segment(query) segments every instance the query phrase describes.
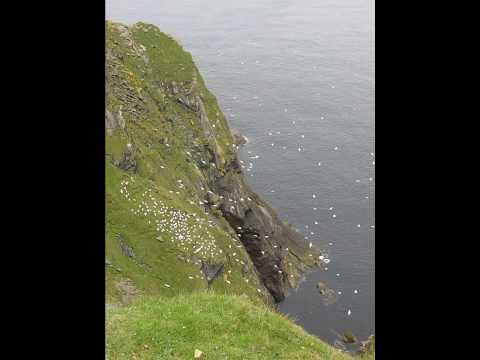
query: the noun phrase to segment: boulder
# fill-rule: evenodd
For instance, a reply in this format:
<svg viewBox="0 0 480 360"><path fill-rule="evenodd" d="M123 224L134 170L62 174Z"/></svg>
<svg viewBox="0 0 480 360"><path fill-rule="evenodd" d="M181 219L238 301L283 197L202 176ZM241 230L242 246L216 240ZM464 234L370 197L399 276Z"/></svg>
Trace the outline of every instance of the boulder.
<svg viewBox="0 0 480 360"><path fill-rule="evenodd" d="M325 293L328 289L328 287L322 282L318 282L316 286L318 290L320 293L320 294L324 295Z"/></svg>
<svg viewBox="0 0 480 360"><path fill-rule="evenodd" d="M317 283L317 288L320 294L325 305L330 305L336 302L337 300L337 296L334 290L331 289L327 287L327 285L322 282L318 282L320 283Z"/></svg>
<svg viewBox="0 0 480 360"><path fill-rule="evenodd" d="M118 167L123 170L126 171L130 171L135 173L137 169L137 164L135 159L135 155L133 147L131 144L128 144L125 150L124 150L122 159L118 162Z"/></svg>
<svg viewBox="0 0 480 360"><path fill-rule="evenodd" d="M357 342L358 341L356 337L350 332L346 332L342 335L341 339L344 343L348 344L352 344Z"/></svg>
<svg viewBox="0 0 480 360"><path fill-rule="evenodd" d="M208 284L210 284L222 273L224 266L224 264L208 264L206 261L205 263L202 259L201 264L201 270L205 276L207 280Z"/></svg>

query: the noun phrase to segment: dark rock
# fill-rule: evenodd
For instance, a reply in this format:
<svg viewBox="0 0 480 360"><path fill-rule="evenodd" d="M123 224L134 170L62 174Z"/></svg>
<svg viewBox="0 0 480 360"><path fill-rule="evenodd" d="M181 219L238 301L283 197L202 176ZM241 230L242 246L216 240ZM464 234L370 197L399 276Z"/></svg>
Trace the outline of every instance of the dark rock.
<svg viewBox="0 0 480 360"><path fill-rule="evenodd" d="M231 162L225 165L224 173L220 174L216 177L215 183L209 187L226 200L220 208L224 217L233 229L241 228L238 237L247 251L258 273L261 280L276 302L282 301L288 291L295 282L295 277L303 272L307 263L314 265L314 258L318 258L315 249L309 249L302 235L282 223L272 208L252 192L240 172L235 170L238 165L238 160L236 156ZM292 267L286 267L286 258L292 259ZM281 250L289 247L288 255ZM268 239L263 236L268 234ZM228 199L236 201L232 203ZM275 264L279 268L274 268Z"/></svg>
<svg viewBox="0 0 480 360"><path fill-rule="evenodd" d="M130 258L135 258L135 254L132 248L125 243L122 236L118 236L118 240L120 244L123 254Z"/></svg>
<svg viewBox="0 0 480 360"><path fill-rule="evenodd" d="M184 106L188 109L194 112L198 112L200 109L200 107L195 98L191 98L187 96L180 96L176 98L176 101L183 105Z"/></svg>
<svg viewBox="0 0 480 360"><path fill-rule="evenodd" d="M238 146L239 146L243 145L247 143L247 138L240 133L239 131L235 130L232 129L232 135L234 140L234 144Z"/></svg>
<svg viewBox="0 0 480 360"><path fill-rule="evenodd" d="M128 147L128 144L126 149L123 153L123 157L122 158L118 163L118 167L123 170L126 171L134 172L135 173L137 169L137 163L135 159L135 155L134 152L133 147L130 143Z"/></svg>
<svg viewBox="0 0 480 360"><path fill-rule="evenodd" d="M350 332L346 332L342 335L341 339L344 343L348 344L352 344L357 342L358 341L356 337Z"/></svg>
<svg viewBox="0 0 480 360"><path fill-rule="evenodd" d="M208 264L206 261L205 263L202 259L201 264L201 269L206 278L209 285L222 273L224 266L224 264Z"/></svg>
<svg viewBox="0 0 480 360"><path fill-rule="evenodd" d="M337 300L337 296L335 292L335 291L327 287L327 285L322 282L318 282L316 286L320 294L325 305L330 305L336 302Z"/></svg>
<svg viewBox="0 0 480 360"><path fill-rule="evenodd" d="M324 295L325 293L328 289L328 287L322 282L318 282L316 286L318 290L320 293L320 294Z"/></svg>

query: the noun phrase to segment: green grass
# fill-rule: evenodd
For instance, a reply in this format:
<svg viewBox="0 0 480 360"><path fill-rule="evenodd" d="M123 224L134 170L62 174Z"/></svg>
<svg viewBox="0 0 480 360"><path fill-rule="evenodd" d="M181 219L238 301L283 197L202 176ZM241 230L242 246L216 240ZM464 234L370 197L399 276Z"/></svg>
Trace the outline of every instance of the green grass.
<svg viewBox="0 0 480 360"><path fill-rule="evenodd" d="M254 360L270 359L301 360L351 360L356 358L340 351L310 335L287 318L277 313L264 305L256 305L244 297L203 292L177 296L172 298L156 297L147 297L140 299L130 306L107 310L107 354L109 360L134 359L192 359L195 349L202 351L205 359Z"/></svg>

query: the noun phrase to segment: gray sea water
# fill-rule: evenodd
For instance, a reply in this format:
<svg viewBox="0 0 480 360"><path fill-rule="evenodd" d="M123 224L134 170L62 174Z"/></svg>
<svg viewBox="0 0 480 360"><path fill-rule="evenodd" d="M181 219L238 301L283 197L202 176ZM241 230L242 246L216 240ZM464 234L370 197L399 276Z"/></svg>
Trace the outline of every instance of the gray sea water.
<svg viewBox="0 0 480 360"><path fill-rule="evenodd" d="M232 127L241 131L250 140L239 155L246 165L244 170L252 187L276 208L280 216L302 231L309 241L328 251L331 260L326 269L308 274L304 283L279 306L280 311L288 314L308 331L331 343L337 339L337 335L349 330L362 341L375 332L374 229L375 191L374 160L374 74L374 0L248 0L236 1L214 0L107 0L107 19L132 24L138 21L151 23L178 39L193 56L209 88L216 96ZM314 285L320 280L337 292L338 301L326 306Z"/></svg>

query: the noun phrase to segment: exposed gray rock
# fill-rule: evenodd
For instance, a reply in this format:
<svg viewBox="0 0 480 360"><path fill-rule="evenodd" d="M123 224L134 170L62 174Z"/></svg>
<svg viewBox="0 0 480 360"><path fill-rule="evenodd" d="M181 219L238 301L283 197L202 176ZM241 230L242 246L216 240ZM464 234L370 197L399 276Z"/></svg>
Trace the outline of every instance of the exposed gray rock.
<svg viewBox="0 0 480 360"><path fill-rule="evenodd" d="M299 274L305 271L306 267L305 263L315 264L319 254L316 248L310 249L301 234L284 225L270 206L259 198L247 185L241 173L238 159L234 158L230 163L225 165L221 173L215 173L210 186L211 190L225 199L219 209L232 228L242 230L235 230L248 253L263 283L273 297L276 302L282 301L289 289L297 284L295 279L300 279Z"/></svg>
<svg viewBox="0 0 480 360"><path fill-rule="evenodd" d="M117 166L121 169L125 171L136 172L137 168L137 163L135 159L135 153L132 145L128 146L128 144L125 150L124 150L122 159L119 161Z"/></svg>
<svg viewBox="0 0 480 360"><path fill-rule="evenodd" d="M327 285L322 282L318 282L316 286L320 294L325 305L330 305L336 302L337 300L337 296L335 291L327 287Z"/></svg>
<svg viewBox="0 0 480 360"><path fill-rule="evenodd" d="M106 130L109 135L112 135L114 131L118 128L124 129L125 127L125 121L123 118L121 110L116 114L112 114L109 110L105 109L105 124Z"/></svg>
<svg viewBox="0 0 480 360"><path fill-rule="evenodd" d="M201 261L201 269L206 278L208 283L210 284L222 273L224 266L224 264L208 264L207 262Z"/></svg>
<svg viewBox="0 0 480 360"><path fill-rule="evenodd" d="M231 130L235 145L239 146L243 145L247 143L247 138L238 131L238 130L233 129Z"/></svg>
<svg viewBox="0 0 480 360"><path fill-rule="evenodd" d="M242 267L242 274L244 275L248 274L249 270L249 268L248 263L245 263Z"/></svg>
<svg viewBox="0 0 480 360"><path fill-rule="evenodd" d="M324 295L325 293L328 289L328 287L322 282L318 282L316 286L318 290L320 293L320 294Z"/></svg>
<svg viewBox="0 0 480 360"><path fill-rule="evenodd" d="M135 258L135 254L133 248L126 244L122 236L120 234L117 238L119 242L123 253L128 257L133 259Z"/></svg>

